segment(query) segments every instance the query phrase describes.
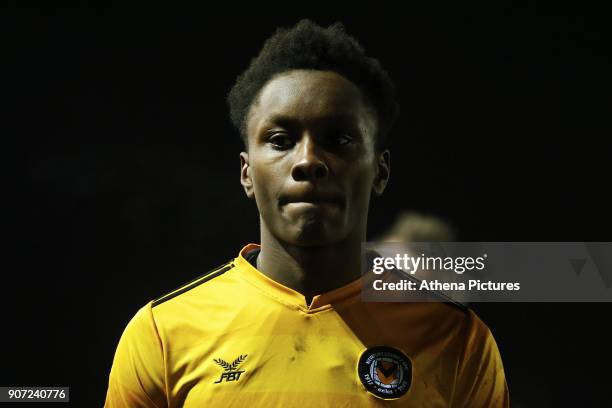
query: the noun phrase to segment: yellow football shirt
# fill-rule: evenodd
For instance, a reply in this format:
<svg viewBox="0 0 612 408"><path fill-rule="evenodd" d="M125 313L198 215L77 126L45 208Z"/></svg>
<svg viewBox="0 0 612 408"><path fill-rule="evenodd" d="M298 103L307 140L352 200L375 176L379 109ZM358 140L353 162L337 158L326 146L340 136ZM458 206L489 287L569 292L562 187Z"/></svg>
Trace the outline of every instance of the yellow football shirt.
<svg viewBox="0 0 612 408"><path fill-rule="evenodd" d="M509 407L509 397L502 363L496 343L489 329L470 309L439 302L382 303L361 302L361 279L313 298L308 306L303 295L266 277L249 262L258 253L259 245L251 244L242 249L237 258L141 308L125 328L118 345L110 374L105 407L294 407Z"/></svg>

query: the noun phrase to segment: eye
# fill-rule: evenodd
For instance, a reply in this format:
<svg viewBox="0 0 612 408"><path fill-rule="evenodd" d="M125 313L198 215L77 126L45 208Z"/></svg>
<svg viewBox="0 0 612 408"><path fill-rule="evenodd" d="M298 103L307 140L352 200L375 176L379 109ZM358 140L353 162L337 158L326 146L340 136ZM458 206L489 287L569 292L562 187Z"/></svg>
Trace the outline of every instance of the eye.
<svg viewBox="0 0 612 408"><path fill-rule="evenodd" d="M352 141L353 143L353 139L350 135L341 133L341 134L336 135L332 138L334 143L340 146L349 145Z"/></svg>
<svg viewBox="0 0 612 408"><path fill-rule="evenodd" d="M290 136L286 133L279 132L273 134L268 138L268 142L271 144L274 149L279 150L285 150L291 148L294 144L294 142Z"/></svg>

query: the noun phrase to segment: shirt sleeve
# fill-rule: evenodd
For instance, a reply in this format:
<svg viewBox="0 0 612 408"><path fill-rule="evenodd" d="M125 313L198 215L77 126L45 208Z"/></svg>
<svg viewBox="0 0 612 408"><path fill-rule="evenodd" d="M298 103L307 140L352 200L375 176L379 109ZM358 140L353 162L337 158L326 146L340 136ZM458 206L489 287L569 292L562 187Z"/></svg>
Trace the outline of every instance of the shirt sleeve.
<svg viewBox="0 0 612 408"><path fill-rule="evenodd" d="M154 321L150 302L137 312L126 327L118 343L109 377L109 381L104 408L127 407L153 407L160 408L168 406L165 389L165 374L162 342L160 338Z"/></svg>
<svg viewBox="0 0 612 408"><path fill-rule="evenodd" d="M468 334L464 353L459 363L457 380L452 407L463 407L478 408L482 407L493 408L509 408L509 393L501 357L497 344L489 328L477 317L473 311L469 310Z"/></svg>

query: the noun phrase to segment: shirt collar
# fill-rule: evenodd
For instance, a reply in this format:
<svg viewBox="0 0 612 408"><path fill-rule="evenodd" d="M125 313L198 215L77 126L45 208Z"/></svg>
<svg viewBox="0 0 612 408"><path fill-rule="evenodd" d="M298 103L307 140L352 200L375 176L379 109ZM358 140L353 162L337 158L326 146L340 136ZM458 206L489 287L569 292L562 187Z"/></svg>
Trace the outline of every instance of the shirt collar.
<svg viewBox="0 0 612 408"><path fill-rule="evenodd" d="M355 279L347 284L324 293L314 296L310 305L306 305L305 296L301 293L290 288L270 278L254 267L247 259L252 251L261 250L260 245L252 243L247 245L240 251L238 256L235 260L236 265L244 272L244 277L252 283L273 297L282 302L298 308L305 312L310 313L329 309L334 304L354 297L360 294L362 286L362 278Z"/></svg>

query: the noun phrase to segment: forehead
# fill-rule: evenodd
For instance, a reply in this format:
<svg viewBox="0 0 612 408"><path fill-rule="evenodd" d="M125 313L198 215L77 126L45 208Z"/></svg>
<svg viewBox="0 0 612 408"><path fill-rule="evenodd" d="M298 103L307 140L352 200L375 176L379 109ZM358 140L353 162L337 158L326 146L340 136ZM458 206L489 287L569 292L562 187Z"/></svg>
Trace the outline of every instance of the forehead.
<svg viewBox="0 0 612 408"><path fill-rule="evenodd" d="M276 118L290 118L304 123L331 118L342 118L348 121L354 121L357 125L369 127L373 126L373 115L369 108L360 89L350 81L335 72L311 70L297 70L284 73L271 79L261 90L248 115L247 129L250 134L265 123L272 121Z"/></svg>

